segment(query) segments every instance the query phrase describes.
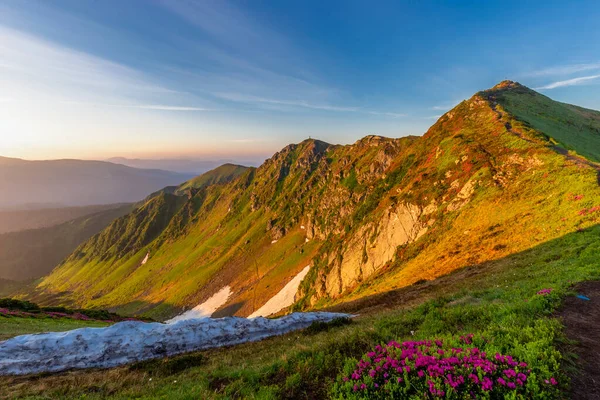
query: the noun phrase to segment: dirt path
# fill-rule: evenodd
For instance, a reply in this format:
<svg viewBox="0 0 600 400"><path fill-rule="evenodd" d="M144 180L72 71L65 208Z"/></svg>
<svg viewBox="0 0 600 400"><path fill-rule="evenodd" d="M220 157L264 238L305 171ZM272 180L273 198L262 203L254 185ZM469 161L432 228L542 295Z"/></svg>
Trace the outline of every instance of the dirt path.
<svg viewBox="0 0 600 400"><path fill-rule="evenodd" d="M577 365L580 371L572 374L572 389L571 398L579 400L600 399L600 281L580 283L576 288L577 293L589 297L589 301L583 300L573 296L566 298L563 306L558 315L562 318L565 325L565 332L568 338L577 342L572 350L578 355Z"/></svg>

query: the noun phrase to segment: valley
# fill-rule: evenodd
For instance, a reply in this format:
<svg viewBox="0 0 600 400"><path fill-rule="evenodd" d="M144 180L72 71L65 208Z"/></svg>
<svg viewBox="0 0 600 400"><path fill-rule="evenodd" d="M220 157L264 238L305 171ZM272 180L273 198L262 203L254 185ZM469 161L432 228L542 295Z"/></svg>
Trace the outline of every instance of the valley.
<svg viewBox="0 0 600 400"><path fill-rule="evenodd" d="M0 377L12 397L36 396L142 398L378 398L375 378L405 399L430 386L391 385L377 374L362 376L359 362L382 350L381 344L400 342L423 349L434 341L442 352L458 347L497 355L509 355L528 368L514 370L526 377L513 389L525 398L563 398L577 362L564 346L570 337L560 318L560 304L580 301L581 282L599 281L600 190L594 149L600 112L559 103L515 82L505 81L464 101L442 116L423 136L394 139L370 135L350 145L332 145L312 138L286 147L257 168L224 165L178 186L169 186L150 195L85 242L42 279L15 296L48 306L106 309L120 314L171 322L161 330L206 321L238 321L220 317L273 317L296 311L323 311L353 315L352 319L304 324L301 330L259 342L218 349L192 348L190 354L180 355L170 352L161 358L103 370L70 371L37 378L33 384L26 384L28 377ZM407 372L399 378L426 384ZM450 390L437 380L435 391ZM595 372L586 371L587 379L596 379ZM185 319L213 316L205 320Z"/></svg>

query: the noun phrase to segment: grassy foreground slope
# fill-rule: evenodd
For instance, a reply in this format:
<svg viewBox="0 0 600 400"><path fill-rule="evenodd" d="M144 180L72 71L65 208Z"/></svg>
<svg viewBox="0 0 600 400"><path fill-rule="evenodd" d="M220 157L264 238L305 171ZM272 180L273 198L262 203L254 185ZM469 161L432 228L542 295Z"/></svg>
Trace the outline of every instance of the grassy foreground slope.
<svg viewBox="0 0 600 400"><path fill-rule="evenodd" d="M560 322L551 314L559 305L563 296L571 294L572 286L580 281L600 279L598 264L600 226L595 225L513 255L484 263L476 268L466 268L429 282L400 289L386 295L363 300L362 304L349 304L336 310L356 312L362 314L349 325L321 327L226 349L217 349L107 370L77 371L48 376L13 378L0 378L4 398L113 398L182 399L195 398L218 399L304 399L350 397L342 389L343 377L356 362L376 345L392 340L441 339L449 342L469 333L488 339L481 349L490 353L512 354L519 361L528 363L532 372L528 381L530 393L526 398L568 398L569 382L566 372L573 370L573 360L568 354ZM547 288L554 289L549 296L536 295L538 291ZM558 381L556 386L545 384L552 377Z"/></svg>
<svg viewBox="0 0 600 400"><path fill-rule="evenodd" d="M229 284L234 294L219 315L248 315L261 306L307 265L312 265L295 306L299 309L319 308L410 285L418 281L435 279L463 267L474 267L518 253L598 223L600 196L597 180L597 166L589 161L557 153L546 133L516 117L528 102L512 102L513 112L507 111L503 97L530 98L532 92L518 84L505 82L489 90L477 94L441 117L424 136L389 139L370 135L348 146L335 146L312 139L286 147L257 169L249 169L228 183L208 186L182 194L165 190L85 244L40 284L33 299L56 302L56 295L81 307L111 308L123 313L142 313L160 320L199 303ZM594 126L594 112L578 114L573 126ZM561 109L568 106L553 101L552 106ZM562 132L569 139L575 134Z"/></svg>

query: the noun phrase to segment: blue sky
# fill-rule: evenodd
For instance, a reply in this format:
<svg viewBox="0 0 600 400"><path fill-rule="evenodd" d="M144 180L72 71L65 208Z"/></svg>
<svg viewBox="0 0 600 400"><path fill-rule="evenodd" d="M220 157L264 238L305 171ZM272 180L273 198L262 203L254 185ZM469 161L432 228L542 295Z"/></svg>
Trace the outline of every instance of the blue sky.
<svg viewBox="0 0 600 400"><path fill-rule="evenodd" d="M359 1L215 1L167 0L161 1L71 0L36 1L0 0L0 155L29 158L185 157L262 159L284 146L311 136L333 143L351 143L370 133L394 137L424 133L437 117L465 98L504 79L516 80L558 100L600 110L600 6L594 1L495 2Z"/></svg>

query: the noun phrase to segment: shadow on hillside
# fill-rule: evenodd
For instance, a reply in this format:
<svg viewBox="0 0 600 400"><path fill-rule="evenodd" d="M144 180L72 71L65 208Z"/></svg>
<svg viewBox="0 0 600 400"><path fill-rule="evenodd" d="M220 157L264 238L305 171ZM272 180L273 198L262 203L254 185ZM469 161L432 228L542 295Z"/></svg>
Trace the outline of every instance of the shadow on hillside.
<svg viewBox="0 0 600 400"><path fill-rule="evenodd" d="M232 316L243 307L246 303L246 301L240 301L242 302L237 302L219 309L212 314L212 318L219 318Z"/></svg>
<svg viewBox="0 0 600 400"><path fill-rule="evenodd" d="M18 298L24 298L24 299L35 303L41 306L54 306L59 305L70 308L77 308L72 298L72 291L66 291L54 293L46 293L36 288L34 284L20 290L13 294Z"/></svg>
<svg viewBox="0 0 600 400"><path fill-rule="evenodd" d="M485 289L492 287L499 281L499 276L506 275L509 280L514 279L515 268L532 264L532 260L542 260L542 266L567 256L567 250L575 250L579 254L590 245L600 241L600 223L591 227L574 232L544 243L527 250L509 255L503 258L482 263L463 267L449 274L430 281L421 282L405 287L367 296L354 300L321 309L325 311L351 313L365 315L391 309L405 309L413 307L429 300L455 293L462 290ZM600 253L597 260L599 273L600 271ZM377 278L385 279L387 271ZM368 281L362 285L368 286Z"/></svg>

